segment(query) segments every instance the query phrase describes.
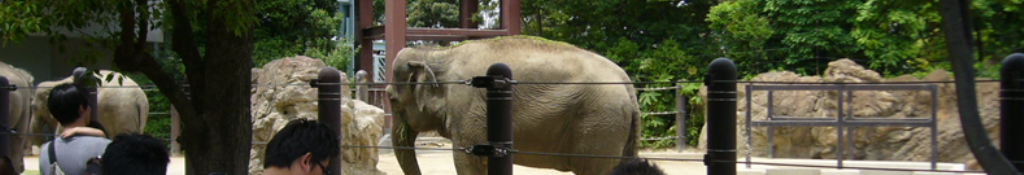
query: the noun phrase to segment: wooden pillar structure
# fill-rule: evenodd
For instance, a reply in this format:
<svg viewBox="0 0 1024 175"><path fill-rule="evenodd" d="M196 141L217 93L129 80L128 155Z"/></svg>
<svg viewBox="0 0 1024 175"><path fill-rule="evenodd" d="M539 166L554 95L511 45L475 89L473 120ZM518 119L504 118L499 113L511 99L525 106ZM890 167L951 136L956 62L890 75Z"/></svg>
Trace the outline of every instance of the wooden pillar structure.
<svg viewBox="0 0 1024 175"><path fill-rule="evenodd" d="M516 35L520 34L520 0L500 0L500 27L496 29L477 29L478 25L472 22L472 18L478 10L478 0L461 0L459 12L460 28L409 28L406 24L406 0L385 0L384 25L378 26L374 25L372 0L358 0L357 5L358 16L357 20L358 28L356 36L356 41L360 48L357 58L359 63L356 70L372 70L373 58L372 41L384 39L386 49L386 69L390 69L390 65L397 54L404 47L407 41L456 41L503 36ZM386 80L391 80L390 70L388 71Z"/></svg>
<svg viewBox="0 0 1024 175"><path fill-rule="evenodd" d="M384 24L379 26L374 21L373 0L357 0L356 5L357 9L355 43L360 46L357 56L357 64L355 70L363 70L372 71L374 64L373 41L383 39L386 47L385 62L384 66L386 74L384 81L388 82L392 80L391 65L398 52L405 47L407 41L454 41L516 35L520 34L520 0L500 0L500 27L496 29L478 29L478 25L472 21L472 17L477 14L479 0L460 0L459 18L460 22L459 28L407 28L406 17L407 11L406 6L407 0L385 0ZM385 112L390 113L390 107L384 106ZM373 88L385 88L384 84ZM373 71L368 73L375 74Z"/></svg>

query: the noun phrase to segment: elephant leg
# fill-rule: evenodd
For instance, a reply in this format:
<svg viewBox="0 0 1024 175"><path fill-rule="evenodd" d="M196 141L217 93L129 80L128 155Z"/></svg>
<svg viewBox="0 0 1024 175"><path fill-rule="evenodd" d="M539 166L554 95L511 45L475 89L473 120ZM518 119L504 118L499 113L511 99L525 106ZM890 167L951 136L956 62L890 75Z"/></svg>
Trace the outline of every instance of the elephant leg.
<svg viewBox="0 0 1024 175"><path fill-rule="evenodd" d="M480 175L487 174L487 161L486 157L477 156L461 151L455 150L457 151L453 151L453 156L457 174L462 175Z"/></svg>
<svg viewBox="0 0 1024 175"><path fill-rule="evenodd" d="M27 138L25 135L11 135L10 138L9 149L8 154L13 166L17 172L21 173L25 169L23 160L25 153L25 149L27 145L29 149L32 147L26 144ZM24 133L30 130L24 127L29 126L29 121L26 116L18 121L19 128L16 128L18 133ZM27 115L26 113L22 115Z"/></svg>
<svg viewBox="0 0 1024 175"><path fill-rule="evenodd" d="M628 126L621 126L617 120L616 122L581 122L578 128L606 128L601 132L590 132L580 133L575 141L571 153L576 154L601 155L608 156L621 156L624 149L624 145L630 133ZM609 174L613 168L620 163L623 159L592 158L578 157L574 157L569 159L569 165L574 173L583 175L596 174Z"/></svg>

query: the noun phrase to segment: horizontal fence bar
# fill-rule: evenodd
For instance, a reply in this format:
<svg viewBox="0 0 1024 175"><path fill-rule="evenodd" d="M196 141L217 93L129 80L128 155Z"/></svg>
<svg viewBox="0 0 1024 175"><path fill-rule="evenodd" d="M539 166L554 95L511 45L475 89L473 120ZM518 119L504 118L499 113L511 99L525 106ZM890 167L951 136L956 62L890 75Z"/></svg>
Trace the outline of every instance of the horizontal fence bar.
<svg viewBox="0 0 1024 175"><path fill-rule="evenodd" d="M784 85L749 85L752 91L765 91L769 90L776 91L785 90L789 91L798 90L859 90L863 91L868 90L878 90L882 91L887 90L929 90L936 87L936 85L930 84L918 85L896 84L881 86L877 84L865 85L856 84L836 85L827 84L823 84L819 86L811 85L796 86Z"/></svg>
<svg viewBox="0 0 1024 175"><path fill-rule="evenodd" d="M679 113L679 111L661 111L659 112L648 112L640 113L643 115L673 115Z"/></svg>
<svg viewBox="0 0 1024 175"><path fill-rule="evenodd" d="M680 86L671 86L669 87L658 87L640 88L634 88L638 91L652 92L657 91L668 91L673 90L680 89Z"/></svg>

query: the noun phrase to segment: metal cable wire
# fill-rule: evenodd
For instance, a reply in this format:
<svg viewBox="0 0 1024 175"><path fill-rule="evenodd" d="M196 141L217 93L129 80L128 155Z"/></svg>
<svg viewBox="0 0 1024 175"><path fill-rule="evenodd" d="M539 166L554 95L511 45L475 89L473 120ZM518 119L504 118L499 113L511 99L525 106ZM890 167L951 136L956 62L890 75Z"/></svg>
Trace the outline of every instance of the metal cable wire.
<svg viewBox="0 0 1024 175"><path fill-rule="evenodd" d="M515 154L538 155L556 156L567 157L595 158L616 159L643 159L665 161L680 161L687 162L685 161L694 162L703 162L705 159L693 159L673 158L651 157L628 157L616 156L598 155L576 154L553 153L535 152L512 150L511 153Z"/></svg>
<svg viewBox="0 0 1024 175"><path fill-rule="evenodd" d="M680 112L678 111L661 111L657 112L648 112L640 113L643 115L672 115L677 114Z"/></svg>
<svg viewBox="0 0 1024 175"><path fill-rule="evenodd" d="M791 82L769 81L735 81L721 80L717 80L713 82L720 83L726 83L749 84L814 84L833 85L856 84L949 84L956 83L953 81L908 81L886 82ZM991 83L1000 82L999 80L975 80L976 83Z"/></svg>
<svg viewBox="0 0 1024 175"><path fill-rule="evenodd" d="M675 90L681 88L678 86L670 86L668 87L657 87L639 88L634 88L638 91L652 92L657 91L666 91Z"/></svg>
<svg viewBox="0 0 1024 175"><path fill-rule="evenodd" d="M412 147L406 147L384 146L374 146L352 145L342 145L339 147L344 148L372 148L383 149L404 150L427 150L448 151L463 151L466 149L464 148L460 148L456 149L450 148L434 148Z"/></svg>
<svg viewBox="0 0 1024 175"><path fill-rule="evenodd" d="M713 82L720 83L757 84L951 84L955 81L909 81L887 82L799 82L777 81L745 81L739 80L735 81L721 80L717 80ZM706 81L655 81L633 82L557 82L535 81L518 81L511 84L524 85L612 85L629 84L638 85L661 84L702 84ZM461 80L457 81L433 82L391 82L369 83L320 83L317 85L411 85L419 85L468 84L470 80ZM146 85L124 86L103 86L98 88L142 88L146 90L152 91L157 89L156 85L148 84ZM303 82L298 84L252 84L253 87L300 86L312 86ZM668 86L666 87L637 88L638 91L659 91L672 90L680 88L679 86ZM15 86L15 88L31 88L35 89L42 88L54 88L49 86ZM1000 80L976 80L975 83L993 83L1000 82ZM10 87L0 87L0 89L10 89ZM180 84L187 88L188 84Z"/></svg>
<svg viewBox="0 0 1024 175"><path fill-rule="evenodd" d="M549 85L609 85L632 84L636 85L659 84L688 83L702 83L702 81L680 81L676 82L672 81L659 81L637 82L551 82L535 81L537 82L531 81L519 81L511 84L528 85L534 84Z"/></svg>
<svg viewBox="0 0 1024 175"><path fill-rule="evenodd" d="M647 141L664 140L675 140L683 137L679 136L669 136L667 137L655 137L641 138L642 141Z"/></svg>

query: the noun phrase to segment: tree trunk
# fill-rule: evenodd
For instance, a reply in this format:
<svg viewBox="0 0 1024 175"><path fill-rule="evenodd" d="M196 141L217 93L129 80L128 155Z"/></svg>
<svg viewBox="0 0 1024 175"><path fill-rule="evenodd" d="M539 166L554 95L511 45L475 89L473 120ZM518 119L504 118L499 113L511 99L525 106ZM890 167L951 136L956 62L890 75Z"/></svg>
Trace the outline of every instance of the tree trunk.
<svg viewBox="0 0 1024 175"><path fill-rule="evenodd" d="M253 45L253 28L244 29L239 36L231 30L223 16L211 15L206 30L208 38L203 61L204 65L203 77L189 78L189 82L203 82L201 86L192 88L192 92L206 95L192 97L196 109L202 109L197 116L183 116L184 128L183 136L186 140L182 145L186 151L187 173L191 175L203 175L213 172L225 172L231 174L247 174L250 154L252 126L250 108L251 77Z"/></svg>
<svg viewBox="0 0 1024 175"><path fill-rule="evenodd" d="M151 79L168 98L180 114L183 127L181 146L186 150L186 172L190 175L204 175L213 172L221 172L231 174L248 174L248 168L252 128L250 109L251 75L253 48L253 27L240 27L236 25L245 25L236 17L253 13L252 2L229 2L207 1L206 9L222 13L207 13L203 30L207 37L204 56L199 54L199 45L194 39L197 35L193 32L192 23L185 10L194 10L185 7L182 1L168 1L174 21L174 28L172 36L174 50L183 60L190 83L191 98L185 95L181 85L168 73L163 70L153 57L144 51L141 43L145 43L146 32L149 28L146 19L135 20L136 9L148 9L144 0L138 0L133 4L143 8L133 8L125 4L119 7L120 23L122 28L134 28L138 33L125 32L118 35L121 42L117 47L114 62L125 72L141 72ZM232 13L223 13L226 9Z"/></svg>

